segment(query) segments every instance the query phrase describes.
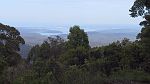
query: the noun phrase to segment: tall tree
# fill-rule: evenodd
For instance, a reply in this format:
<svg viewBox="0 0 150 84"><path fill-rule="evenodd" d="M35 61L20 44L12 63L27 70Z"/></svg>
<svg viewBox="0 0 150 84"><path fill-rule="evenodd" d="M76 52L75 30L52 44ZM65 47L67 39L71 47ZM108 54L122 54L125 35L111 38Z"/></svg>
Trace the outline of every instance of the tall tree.
<svg viewBox="0 0 150 84"><path fill-rule="evenodd" d="M20 44L25 44L25 43L24 39L20 36L20 33L16 28L8 26L9 25L4 25L0 23L0 53L1 57L3 57L5 61L8 61L6 62L10 65L16 64L17 60L16 62L16 59L21 58L19 54L18 53L19 49L20 51Z"/></svg>
<svg viewBox="0 0 150 84"><path fill-rule="evenodd" d="M21 57L19 53L17 52L20 51L20 44L24 44L25 43L24 39L20 36L20 33L16 28L8 26L9 25L5 25L0 23L0 80L1 78L0 83L3 84L7 84L11 82L14 78L14 71L9 69L12 68L17 65L21 62ZM9 74L9 75L8 76L5 74ZM10 74L8 73L12 73Z"/></svg>
<svg viewBox="0 0 150 84"><path fill-rule="evenodd" d="M131 17L133 17L144 16L145 20L146 21L142 21L140 24L143 28L141 29L141 33L138 34L137 39L139 39L142 46L143 53L142 55L144 56L144 60L143 65L145 71L150 72L150 0L136 0L134 3L134 4L130 10L131 14L130 13Z"/></svg>
<svg viewBox="0 0 150 84"><path fill-rule="evenodd" d="M145 19L147 19L139 24L143 25L143 27L141 31L142 32L138 34L137 38L140 39L140 42L142 46L142 51L143 49L142 53L143 51L142 55L144 56L144 65L143 63L144 70L150 73L150 15L146 15L145 18Z"/></svg>
<svg viewBox="0 0 150 84"><path fill-rule="evenodd" d="M74 25L76 26L74 26L70 28L70 32L68 36L68 44L69 48L76 48L80 46L87 48L89 48L89 43L87 33L83 32L85 31L79 28L81 27Z"/></svg>

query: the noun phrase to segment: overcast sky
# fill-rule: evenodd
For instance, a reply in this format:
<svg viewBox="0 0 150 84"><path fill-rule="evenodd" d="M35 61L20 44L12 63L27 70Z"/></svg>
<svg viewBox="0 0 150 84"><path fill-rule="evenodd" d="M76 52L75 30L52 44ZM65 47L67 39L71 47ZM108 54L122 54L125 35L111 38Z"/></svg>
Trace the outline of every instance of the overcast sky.
<svg viewBox="0 0 150 84"><path fill-rule="evenodd" d="M132 3L136 0L0 0L0 22L6 24L8 24L14 26L31 26L36 27L40 26L45 27L56 25L71 25L75 24L80 25L95 25L114 24L127 24L131 25L134 24L138 24L140 21L139 17L135 19L130 17L129 14L129 8L134 4Z"/></svg>

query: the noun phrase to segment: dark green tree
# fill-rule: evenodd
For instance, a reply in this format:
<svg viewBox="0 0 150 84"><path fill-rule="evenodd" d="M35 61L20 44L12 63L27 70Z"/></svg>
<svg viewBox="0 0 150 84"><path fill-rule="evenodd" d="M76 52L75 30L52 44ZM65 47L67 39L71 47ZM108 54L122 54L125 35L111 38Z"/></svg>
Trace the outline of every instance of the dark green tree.
<svg viewBox="0 0 150 84"><path fill-rule="evenodd" d="M74 25L76 26L74 26L70 28L70 32L68 36L67 47L68 50L64 53L60 59L64 64L69 65L83 65L85 63L85 59L89 58L88 57L88 53L89 55L88 50L90 49L87 33L82 29L79 28L81 27Z"/></svg>
<svg viewBox="0 0 150 84"><path fill-rule="evenodd" d="M1 78L0 83L2 83L3 84L11 82L13 80L10 80L7 78L14 79L14 76L6 76L6 74L10 73L8 72L12 72L11 74L14 72L9 70L9 69L15 67L13 66L17 66L21 61L21 57L19 53L17 52L20 51L20 44L25 44L25 43L24 39L20 36L20 33L16 28L8 26L9 25L5 25L0 23L0 80Z"/></svg>
<svg viewBox="0 0 150 84"><path fill-rule="evenodd" d="M87 48L91 47L89 45L89 43L87 33L83 32L85 31L79 28L81 27L74 25L76 26L74 26L70 28L70 32L68 36L68 47L71 48L76 48L80 46Z"/></svg>
<svg viewBox="0 0 150 84"><path fill-rule="evenodd" d="M144 16L145 20L146 21L142 21L140 24L143 28L141 29L141 33L138 34L137 39L141 40L140 41L140 45L142 45L143 54L142 54L144 57L143 67L145 71L150 72L150 14L149 16L150 12L150 0L136 0L134 3L134 4L130 10L131 14L130 13L131 17L133 17Z"/></svg>
<svg viewBox="0 0 150 84"><path fill-rule="evenodd" d="M142 24L139 25L143 26L142 31L141 29L141 33L139 33L137 37L140 41L140 43L142 46L143 51L142 55L144 56L144 62L143 66L145 71L150 72L150 15L146 15L145 18L146 20L140 23Z"/></svg>
<svg viewBox="0 0 150 84"><path fill-rule="evenodd" d="M16 28L8 26L9 25L4 25L0 23L0 55L6 60L9 65L14 65L16 64L18 60L16 60L21 58L21 57L18 53L18 52L20 49L20 44L25 44L25 43L24 39L20 36L20 33Z"/></svg>

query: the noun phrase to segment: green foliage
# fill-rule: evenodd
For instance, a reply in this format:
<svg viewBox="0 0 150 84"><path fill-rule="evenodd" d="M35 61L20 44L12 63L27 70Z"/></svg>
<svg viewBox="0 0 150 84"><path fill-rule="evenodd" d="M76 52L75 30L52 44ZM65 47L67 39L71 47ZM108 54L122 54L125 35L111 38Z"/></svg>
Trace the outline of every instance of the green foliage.
<svg viewBox="0 0 150 84"><path fill-rule="evenodd" d="M16 66L21 62L21 57L18 52L19 50L20 52L20 44L24 44L25 43L24 39L20 36L20 33L16 28L8 26L9 25L5 25L0 23L0 80L1 78L0 83L3 84L7 84L11 82L12 82L13 78L14 80L16 75L17 74L13 73L17 71L14 71Z"/></svg>
<svg viewBox="0 0 150 84"><path fill-rule="evenodd" d="M104 57L103 51L104 53L104 47L96 47L89 50L91 51L89 51L90 57L88 58L92 59L96 59L94 60Z"/></svg>
<svg viewBox="0 0 150 84"><path fill-rule="evenodd" d="M58 36L57 36L53 38L51 37L50 36L46 42L45 40L41 46L37 45L33 47L29 53L29 55L27 59L31 62L37 60L35 59L39 59L39 58L44 60L45 59L52 59L57 60L59 58L60 54L62 54L66 48L65 46L66 44L63 39Z"/></svg>
<svg viewBox="0 0 150 84"><path fill-rule="evenodd" d="M87 59L89 54L88 55L88 50L81 46L82 47L78 47L75 49L71 49L69 50L61 56L60 60L65 64L68 65L83 65L85 63L85 59Z"/></svg>
<svg viewBox="0 0 150 84"><path fill-rule="evenodd" d="M150 13L149 8L150 10L150 1L148 0L136 0L134 3L134 4L129 11L132 13L130 14L132 18L133 17L144 16L145 14L149 14Z"/></svg>
<svg viewBox="0 0 150 84"><path fill-rule="evenodd" d="M19 46L20 44L24 44L25 43L23 38L20 36L20 32L16 29L13 27L7 26L9 25L4 25L0 23L0 56L3 56L0 58L4 58L2 59L4 60L11 66L17 64L19 59L21 58L19 54L16 52L20 50Z"/></svg>
<svg viewBox="0 0 150 84"><path fill-rule="evenodd" d="M69 69L65 70L63 79L61 80L63 80L62 84L104 84L108 82L105 81L105 77L102 77L102 76L101 72L95 73L91 73L87 70L84 68L79 67L81 68L77 67L79 66L74 65L74 66L69 67Z"/></svg>
<svg viewBox="0 0 150 84"><path fill-rule="evenodd" d="M139 24L144 27L141 29L141 33L139 33L137 37L140 41L140 43L142 46L142 54L143 60L142 58L143 62L143 67L142 67L146 72L150 72L150 62L149 64L150 58L150 14L149 16L150 12L150 0L136 0L134 3L134 4L130 10L131 14L130 13L131 17L133 17L144 16L145 20L146 21L143 21Z"/></svg>
<svg viewBox="0 0 150 84"><path fill-rule="evenodd" d="M58 60L61 54L65 52L63 51L67 48L65 46L66 44L63 39L62 39L58 36L54 37L49 37L46 42L45 40L42 45L37 45L32 48L27 59L28 59L28 62L32 64L32 70L35 78L32 80L30 81L32 82L36 84L36 83L45 84L60 84L61 82L60 78L61 78L62 67L60 66L62 66L59 62Z"/></svg>
<svg viewBox="0 0 150 84"><path fill-rule="evenodd" d="M75 25L76 26L74 26L70 28L70 32L68 36L68 47L71 48L76 48L81 46L87 48L91 47L89 45L88 37L86 33L85 34L84 30L80 29L80 27Z"/></svg>
<svg viewBox="0 0 150 84"><path fill-rule="evenodd" d="M143 63L142 67L145 71L150 73L150 62L149 64L150 60L150 15L145 15L145 21L141 22L141 26L143 26L142 31L141 29L141 33L138 34L137 38L139 39L140 43L141 46L143 47L141 48L142 50Z"/></svg>
<svg viewBox="0 0 150 84"><path fill-rule="evenodd" d="M148 82L150 81L150 75L142 71L134 70L121 70L123 71L114 72L111 77L111 80L126 80L131 81L131 80L135 81Z"/></svg>
<svg viewBox="0 0 150 84"><path fill-rule="evenodd" d="M20 51L18 50L20 50L19 45L20 44L24 44L25 43L24 39L20 36L20 33L16 28L8 26L9 25L4 25L0 23L0 41L1 39L0 44L6 46L4 47L8 48L8 50Z"/></svg>
<svg viewBox="0 0 150 84"><path fill-rule="evenodd" d="M130 42L129 40L125 42L123 42L124 40L122 42L122 52L120 52L124 54L121 55L121 58L120 65L122 69L137 69L141 68L143 61L143 56L141 55L142 53L141 44L140 46L138 42Z"/></svg>

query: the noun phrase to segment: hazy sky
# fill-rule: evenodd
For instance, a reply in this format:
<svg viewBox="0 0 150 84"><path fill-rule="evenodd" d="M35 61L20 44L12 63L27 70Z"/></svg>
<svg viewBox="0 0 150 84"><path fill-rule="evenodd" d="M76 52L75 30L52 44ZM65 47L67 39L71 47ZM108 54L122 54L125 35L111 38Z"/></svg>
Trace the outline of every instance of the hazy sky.
<svg viewBox="0 0 150 84"><path fill-rule="evenodd" d="M141 20L137 18L135 19L130 17L129 14L129 9L132 5L135 0L0 0L0 22L3 23L8 24L12 26L30 26L37 27L39 26L46 27L54 25L71 25L75 24L82 25L92 25L111 24L138 24L140 21Z"/></svg>

